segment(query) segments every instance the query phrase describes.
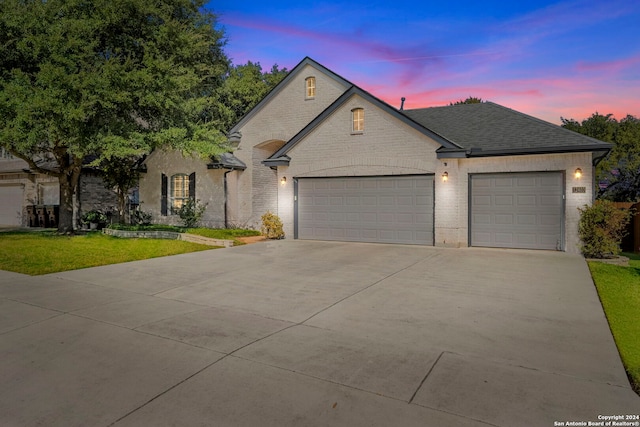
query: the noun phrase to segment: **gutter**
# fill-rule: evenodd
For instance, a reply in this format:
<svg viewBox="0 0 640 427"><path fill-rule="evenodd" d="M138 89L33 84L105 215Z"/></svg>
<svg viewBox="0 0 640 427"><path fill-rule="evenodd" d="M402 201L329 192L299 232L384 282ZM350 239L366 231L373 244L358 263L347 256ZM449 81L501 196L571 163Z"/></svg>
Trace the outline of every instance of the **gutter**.
<svg viewBox="0 0 640 427"><path fill-rule="evenodd" d="M463 158L488 157L522 155L545 154L562 154L574 152L598 152L605 151L605 155L610 151L611 147L608 143L607 145L566 146L547 147L535 148L523 148L496 150L484 150L474 147L468 150L457 150L437 149L437 158Z"/></svg>

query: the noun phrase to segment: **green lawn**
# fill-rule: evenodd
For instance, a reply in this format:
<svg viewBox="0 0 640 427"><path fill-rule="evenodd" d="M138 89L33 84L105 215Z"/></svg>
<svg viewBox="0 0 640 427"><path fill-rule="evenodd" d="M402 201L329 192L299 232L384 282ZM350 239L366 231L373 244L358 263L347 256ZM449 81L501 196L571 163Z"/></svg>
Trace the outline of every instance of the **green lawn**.
<svg viewBox="0 0 640 427"><path fill-rule="evenodd" d="M212 247L188 242L173 240L143 239L124 239L108 236L98 232L74 236L64 236L58 235L54 232L2 232L0 236L0 270L4 270L33 275L38 275L77 269L125 262L212 249Z"/></svg>
<svg viewBox="0 0 640 427"><path fill-rule="evenodd" d="M636 391L640 394L640 255L626 253L622 255L630 257L630 267L624 267L606 264L599 262L589 262L589 267L612 332L623 362L633 386Z"/></svg>

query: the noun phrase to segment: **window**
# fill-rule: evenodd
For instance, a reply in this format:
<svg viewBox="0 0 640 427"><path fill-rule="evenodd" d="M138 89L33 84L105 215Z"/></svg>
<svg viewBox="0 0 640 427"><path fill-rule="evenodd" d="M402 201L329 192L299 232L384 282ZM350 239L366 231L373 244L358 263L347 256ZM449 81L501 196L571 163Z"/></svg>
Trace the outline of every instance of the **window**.
<svg viewBox="0 0 640 427"><path fill-rule="evenodd" d="M364 131L364 109L362 108L356 108L352 110L352 121L353 123L352 130L355 134L357 132L359 133Z"/></svg>
<svg viewBox="0 0 640 427"><path fill-rule="evenodd" d="M316 82L315 77L307 77L305 81L306 91L306 97L307 99L311 99L315 97L316 93Z"/></svg>
<svg viewBox="0 0 640 427"><path fill-rule="evenodd" d="M5 148L1 147L0 148L0 159L7 159L11 160L14 159L14 156L9 153Z"/></svg>
<svg viewBox="0 0 640 427"><path fill-rule="evenodd" d="M162 193L161 206L161 215L165 216L169 214L175 215L182 206L190 198L195 199L195 172L190 175L180 173L173 175L169 178L166 174L162 174L162 185L161 189Z"/></svg>
<svg viewBox="0 0 640 427"><path fill-rule="evenodd" d="M176 214L183 204L185 204L189 197L189 179L188 175L184 174L176 174L171 177L170 204L172 214Z"/></svg>

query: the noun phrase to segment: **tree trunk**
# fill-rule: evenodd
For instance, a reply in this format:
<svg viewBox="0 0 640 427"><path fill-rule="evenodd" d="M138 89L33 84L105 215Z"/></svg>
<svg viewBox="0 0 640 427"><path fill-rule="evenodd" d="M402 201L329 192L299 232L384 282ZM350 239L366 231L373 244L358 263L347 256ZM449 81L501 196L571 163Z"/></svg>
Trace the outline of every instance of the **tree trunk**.
<svg viewBox="0 0 640 427"><path fill-rule="evenodd" d="M66 174L59 177L60 197L58 232L62 234L66 234L73 233L74 229L73 213L74 189L72 185L67 178L69 177Z"/></svg>
<svg viewBox="0 0 640 427"><path fill-rule="evenodd" d="M74 197L78 189L81 166L77 165L76 167L70 167L67 173L59 174L60 200L59 215L58 232L62 234L71 234L75 231L74 214Z"/></svg>
<svg viewBox="0 0 640 427"><path fill-rule="evenodd" d="M118 201L118 205L119 223L121 224L125 224L126 222L125 214L126 210L126 192L121 188L120 187L117 191Z"/></svg>

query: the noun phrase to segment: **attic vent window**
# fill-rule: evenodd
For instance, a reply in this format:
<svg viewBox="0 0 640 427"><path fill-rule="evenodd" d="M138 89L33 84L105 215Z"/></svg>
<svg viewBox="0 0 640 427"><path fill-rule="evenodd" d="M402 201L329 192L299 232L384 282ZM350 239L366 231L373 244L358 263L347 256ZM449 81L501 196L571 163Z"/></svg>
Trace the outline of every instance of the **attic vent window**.
<svg viewBox="0 0 640 427"><path fill-rule="evenodd" d="M364 108L356 108L352 110L352 133L360 133L364 132Z"/></svg>
<svg viewBox="0 0 640 427"><path fill-rule="evenodd" d="M306 99L311 99L315 98L316 92L316 81L315 77L307 77L305 81L306 93Z"/></svg>

